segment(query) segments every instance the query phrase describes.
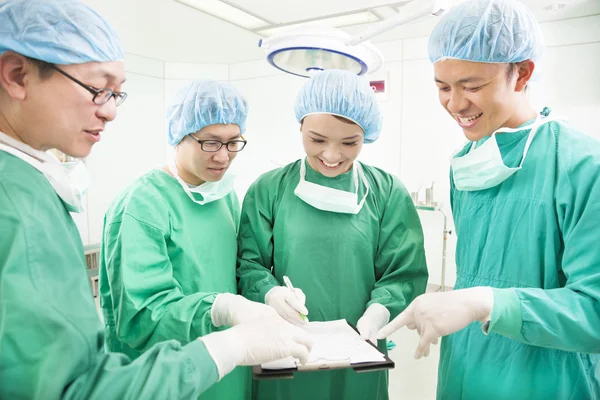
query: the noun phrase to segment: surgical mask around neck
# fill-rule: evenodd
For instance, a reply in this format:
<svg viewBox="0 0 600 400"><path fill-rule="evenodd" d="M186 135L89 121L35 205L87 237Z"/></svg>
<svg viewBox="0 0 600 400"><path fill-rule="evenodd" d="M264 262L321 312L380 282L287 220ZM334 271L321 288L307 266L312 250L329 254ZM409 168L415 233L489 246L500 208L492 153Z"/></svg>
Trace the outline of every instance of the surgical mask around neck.
<svg viewBox="0 0 600 400"><path fill-rule="evenodd" d="M174 158L169 163L169 169L171 173L175 178L191 200L200 205L204 205L218 200L225 197L234 190L235 176L230 171L226 171L223 177L219 181L213 182L205 182L197 186L189 186L178 174L178 170ZM200 200L195 197L194 193L199 195L203 198Z"/></svg>
<svg viewBox="0 0 600 400"><path fill-rule="evenodd" d="M300 180L294 192L294 194L308 204L320 210L339 213L354 214L358 214L362 208L369 193L370 188L361 166L357 161L354 161L352 169L353 179L355 189L354 193L323 186L310 182L306 181L306 159L301 161L300 170ZM358 203L358 195L359 183L358 178L359 174L365 187L365 193L361 201Z"/></svg>

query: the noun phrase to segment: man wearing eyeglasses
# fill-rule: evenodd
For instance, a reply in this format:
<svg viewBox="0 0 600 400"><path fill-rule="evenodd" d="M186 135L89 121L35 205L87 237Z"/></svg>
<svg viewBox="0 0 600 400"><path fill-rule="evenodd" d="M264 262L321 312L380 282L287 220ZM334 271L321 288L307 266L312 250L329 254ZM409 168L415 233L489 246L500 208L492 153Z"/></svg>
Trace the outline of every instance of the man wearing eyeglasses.
<svg viewBox="0 0 600 400"><path fill-rule="evenodd" d="M47 151L55 149L71 157L84 158L99 140L105 125L116 117L116 107L127 97L120 89L125 79L124 54L115 32L104 19L78 0L5 0L0 2L0 399L86 399L104 397L108 399L190 399L204 391L239 365L253 365L291 355L307 358L310 344L303 332L278 317L245 323L244 316L264 315L232 295L217 299L210 314L196 320L196 326L207 324L236 326L223 332L212 333L184 345L174 340L156 343L161 340L178 338L158 329L149 341L157 344L133 362L126 355L104 352L104 334L95 307L87 274L83 248L79 233L69 213L81 210L83 189L77 181L86 170L81 163L69 170ZM166 264L150 263L146 266L156 271L145 276L149 285L169 285L157 279ZM135 316L128 327L149 328L144 315ZM207 166L224 169L230 163L220 154ZM182 226L175 212L168 215L173 227ZM174 244L170 240L155 243L155 250ZM200 238L209 254L213 243ZM164 310L156 309L151 319L164 315ZM177 296L165 290L155 296ZM239 149L241 145L228 143L227 148ZM234 222L223 220L223 230ZM216 148L215 144L205 142L204 146ZM265 305L255 309L271 311ZM199 280L206 279L198 269ZM189 236L190 243L198 238Z"/></svg>
<svg viewBox="0 0 600 400"><path fill-rule="evenodd" d="M277 316L275 310L269 306L237 296L236 271L237 246L236 241L240 212L239 202L233 188L233 178L228 170L236 156L247 145L242 135L245 131L248 108L245 98L231 84L208 80L197 80L188 84L178 92L167 111L167 129L169 145L173 146L173 159L162 168L152 170L141 177L116 197L105 216L100 266L99 291L109 349L137 358L156 343L166 339L175 339L184 345L199 337L232 325L223 315L231 314L239 322L251 321L266 316ZM201 399L251 399L251 371L247 368L238 368L202 395Z"/></svg>

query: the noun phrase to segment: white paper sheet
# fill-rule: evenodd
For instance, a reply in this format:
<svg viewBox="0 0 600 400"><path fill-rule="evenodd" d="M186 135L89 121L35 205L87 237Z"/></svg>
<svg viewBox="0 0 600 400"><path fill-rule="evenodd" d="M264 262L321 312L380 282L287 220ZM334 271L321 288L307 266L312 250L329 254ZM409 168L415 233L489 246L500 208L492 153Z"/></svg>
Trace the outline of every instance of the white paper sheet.
<svg viewBox="0 0 600 400"><path fill-rule="evenodd" d="M385 361L384 355L360 337L360 335L344 320L335 320L337 321L317 322L310 322L307 327L313 341L313 346L309 356L309 360L307 364L324 363L340 361L347 361L351 364L367 362L381 362ZM269 369L273 370L280 369L296 368L299 364L299 360L292 357L287 358L267 363L260 365L264 369Z"/></svg>

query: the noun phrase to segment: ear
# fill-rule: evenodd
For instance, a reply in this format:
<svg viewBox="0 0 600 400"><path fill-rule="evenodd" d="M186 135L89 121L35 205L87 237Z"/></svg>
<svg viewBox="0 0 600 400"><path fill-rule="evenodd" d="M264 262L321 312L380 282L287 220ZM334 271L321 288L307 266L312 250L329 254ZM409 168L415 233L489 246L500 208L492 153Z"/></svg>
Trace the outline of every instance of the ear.
<svg viewBox="0 0 600 400"><path fill-rule="evenodd" d="M27 83L32 73L37 73L37 71L33 65L23 55L10 51L8 51L0 55L0 85L4 90L12 99L20 101L25 100L27 91Z"/></svg>
<svg viewBox="0 0 600 400"><path fill-rule="evenodd" d="M517 64L517 73L518 71L517 80L515 86L515 91L519 92L523 91L526 87L532 75L535 68L535 63L531 60L527 60Z"/></svg>

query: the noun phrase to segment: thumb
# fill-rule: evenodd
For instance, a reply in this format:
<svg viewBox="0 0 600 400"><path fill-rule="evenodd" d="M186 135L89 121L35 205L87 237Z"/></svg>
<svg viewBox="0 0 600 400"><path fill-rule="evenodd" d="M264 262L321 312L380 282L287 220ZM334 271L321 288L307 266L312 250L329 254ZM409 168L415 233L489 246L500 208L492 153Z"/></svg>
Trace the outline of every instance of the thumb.
<svg viewBox="0 0 600 400"><path fill-rule="evenodd" d="M309 359L309 349L306 345L298 343L294 342L296 343L291 343L288 348L289 350L289 354L294 357L299 359L302 364L305 364Z"/></svg>
<svg viewBox="0 0 600 400"><path fill-rule="evenodd" d="M377 332L368 322L364 317L361 317L357 323L356 328L358 331L362 339L367 340L369 340L372 336L376 336Z"/></svg>
<svg viewBox="0 0 600 400"><path fill-rule="evenodd" d="M297 311L300 313L304 315L308 315L308 311L304 304L306 299L304 293L299 289L295 289L295 292L286 297L286 302ZM300 291L300 296L298 296L296 291Z"/></svg>

